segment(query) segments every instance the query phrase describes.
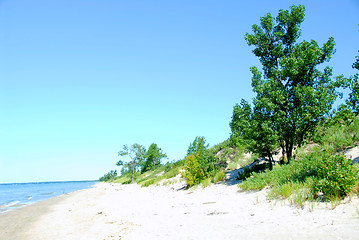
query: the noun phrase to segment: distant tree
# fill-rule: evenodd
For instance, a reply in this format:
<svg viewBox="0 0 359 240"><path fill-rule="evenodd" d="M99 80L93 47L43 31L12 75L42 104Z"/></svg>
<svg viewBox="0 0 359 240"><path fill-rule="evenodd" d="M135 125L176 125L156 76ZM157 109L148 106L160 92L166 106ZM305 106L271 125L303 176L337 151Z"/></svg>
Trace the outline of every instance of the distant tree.
<svg viewBox="0 0 359 240"><path fill-rule="evenodd" d="M117 171L115 170L111 170L111 171L107 173L102 177L98 180L100 181L113 181L116 176L117 176Z"/></svg>
<svg viewBox="0 0 359 240"><path fill-rule="evenodd" d="M337 96L335 89L335 82L331 80L332 69L326 66L323 71L318 70L319 65L330 60L335 51L334 47L335 43L332 37L320 48L315 40L296 43L301 34L300 26L304 19L305 6L291 6L290 10L280 10L276 18L272 17L270 13L260 18L260 25L252 25L253 34L246 34L245 38L250 46L256 46L252 53L259 58L262 65L263 74L256 67L252 67L252 86L256 96L253 101L253 108L248 119L257 120L256 124L251 123L252 133L258 135L253 141L261 141L256 143L265 152L275 146L274 142L278 143L286 154L288 161L292 158L294 146L303 144L305 138L311 135L317 125L330 111ZM236 131L234 121L241 121L237 118L232 116L232 133ZM269 141L266 147L264 141Z"/></svg>
<svg viewBox="0 0 359 240"><path fill-rule="evenodd" d="M141 172L143 173L150 170L155 169L156 167L161 165L161 159L165 158L168 156L164 153L163 153L162 149L158 147L158 145L154 143L152 143L146 153L145 156L144 166L142 167Z"/></svg>
<svg viewBox="0 0 359 240"><path fill-rule="evenodd" d="M131 169L132 175L131 183L135 182L134 181L134 176L135 172L139 166L143 163L146 150L143 146L136 143L129 147L127 146L129 145L124 145L122 150L118 153L118 156L128 156L131 160L127 162L120 160L115 164L118 166L123 166L128 168Z"/></svg>

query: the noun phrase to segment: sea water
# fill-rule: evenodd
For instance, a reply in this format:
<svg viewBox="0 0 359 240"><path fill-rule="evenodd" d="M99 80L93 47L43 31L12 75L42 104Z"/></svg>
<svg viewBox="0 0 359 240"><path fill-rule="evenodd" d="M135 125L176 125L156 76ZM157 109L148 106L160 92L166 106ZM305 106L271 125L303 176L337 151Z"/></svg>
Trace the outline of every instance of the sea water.
<svg viewBox="0 0 359 240"><path fill-rule="evenodd" d="M64 194L75 191L92 187L97 182L93 181L71 181L69 182L48 182L24 183L0 184L0 215L2 211L3 212L30 204L47 199Z"/></svg>

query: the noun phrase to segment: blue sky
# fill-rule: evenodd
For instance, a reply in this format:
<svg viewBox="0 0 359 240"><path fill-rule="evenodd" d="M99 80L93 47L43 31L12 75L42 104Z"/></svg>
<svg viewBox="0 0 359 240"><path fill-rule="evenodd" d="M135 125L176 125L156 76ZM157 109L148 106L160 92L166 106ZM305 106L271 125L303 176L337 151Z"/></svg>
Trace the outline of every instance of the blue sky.
<svg viewBox="0 0 359 240"><path fill-rule="evenodd" d="M97 179L111 169L116 169L117 154L124 144L140 143L148 148L151 143L156 143L168 154L168 161L183 159L189 145L196 136L204 136L211 146L227 139L230 133L229 123L234 105L244 98L248 100L252 99L250 66L261 66L245 42L244 34L251 31L252 24L259 23L259 18L270 11L275 17L280 9L287 9L294 4L304 4L306 8L306 17L302 27L302 40L315 40L322 44L331 36L335 37L337 51L328 65L333 67L334 75L344 74L348 76L355 73L351 68L359 49L359 2L355 0L331 1L234 1L185 1L105 0L101 1L81 0L2 0L0 4L0 183L13 182L75 180Z"/></svg>

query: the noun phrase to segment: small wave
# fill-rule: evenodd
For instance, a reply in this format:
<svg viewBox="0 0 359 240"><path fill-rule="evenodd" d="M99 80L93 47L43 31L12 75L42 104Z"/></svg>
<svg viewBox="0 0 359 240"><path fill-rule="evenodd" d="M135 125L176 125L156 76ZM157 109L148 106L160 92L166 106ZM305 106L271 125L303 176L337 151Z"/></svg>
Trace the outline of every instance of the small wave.
<svg viewBox="0 0 359 240"><path fill-rule="evenodd" d="M19 204L21 202L19 201L13 201L11 202L10 202L1 206L0 207L0 208L5 209L3 208L8 208Z"/></svg>
<svg viewBox="0 0 359 240"><path fill-rule="evenodd" d="M32 198L33 197L28 197L27 200L31 200Z"/></svg>
<svg viewBox="0 0 359 240"><path fill-rule="evenodd" d="M46 196L53 195L56 193L54 192L48 192L46 193L41 193L41 195Z"/></svg>

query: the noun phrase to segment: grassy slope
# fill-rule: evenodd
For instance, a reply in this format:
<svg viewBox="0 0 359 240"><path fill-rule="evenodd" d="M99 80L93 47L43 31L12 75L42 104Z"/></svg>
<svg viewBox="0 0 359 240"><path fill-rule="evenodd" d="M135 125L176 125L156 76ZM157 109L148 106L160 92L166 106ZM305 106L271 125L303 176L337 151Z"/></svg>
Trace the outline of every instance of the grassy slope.
<svg viewBox="0 0 359 240"><path fill-rule="evenodd" d="M268 198L283 198L288 199L293 205L302 206L306 200L313 200L318 199L325 200L338 201L339 195L320 196L313 190L313 186L318 185L318 168L321 168L326 159L339 154L348 147L353 147L359 143L359 117L349 126L335 126L328 128L318 128L318 144L310 144L296 150L296 160L288 165L275 165L273 170L258 174L254 173L250 178L240 184L241 190L260 190L265 187L269 187ZM242 167L251 162L253 158L243 156L244 149L232 148L228 140L209 149L211 154L215 155L217 159L221 159L226 163L224 167L212 177L204 180L200 183L204 187L217 182L224 180L225 176L224 170L233 170ZM171 184L181 180L178 176L181 172L184 166L184 160L172 163L142 174L136 174L136 182L144 187L152 185L167 184ZM131 179L129 174L115 178L114 182L119 183L130 183ZM351 192L359 194L359 184L358 177Z"/></svg>
<svg viewBox="0 0 359 240"><path fill-rule="evenodd" d="M243 149L235 148L231 147L228 140L216 145L209 149L210 154L214 155L217 161L225 163L219 171L215 172L214 176L203 180L200 184L205 187L212 183L216 183L225 180L225 170L233 170L244 166L249 163L253 159L243 156ZM182 160L174 163L169 163L154 170L146 172L142 174L137 173L135 176L135 182L141 186L146 187L152 185L171 184L184 179L178 177L183 169L185 162ZM131 183L131 178L130 174L117 177L113 182L117 183L126 184Z"/></svg>
<svg viewBox="0 0 359 240"><path fill-rule="evenodd" d="M284 198L288 199L295 205L302 206L306 200L328 200L339 203L340 199L349 193L354 193L359 194L359 175L358 166L352 165L344 158L340 156L343 150L349 147L353 147L359 143L359 117L353 123L348 126L344 125L339 125L328 128L321 128L318 130L320 135L318 143L304 146L296 150L296 160L290 164L281 166L276 165L272 171L267 171L261 174L254 173L248 180L239 185L244 190L260 190L266 187L270 188L268 193L270 198Z"/></svg>

